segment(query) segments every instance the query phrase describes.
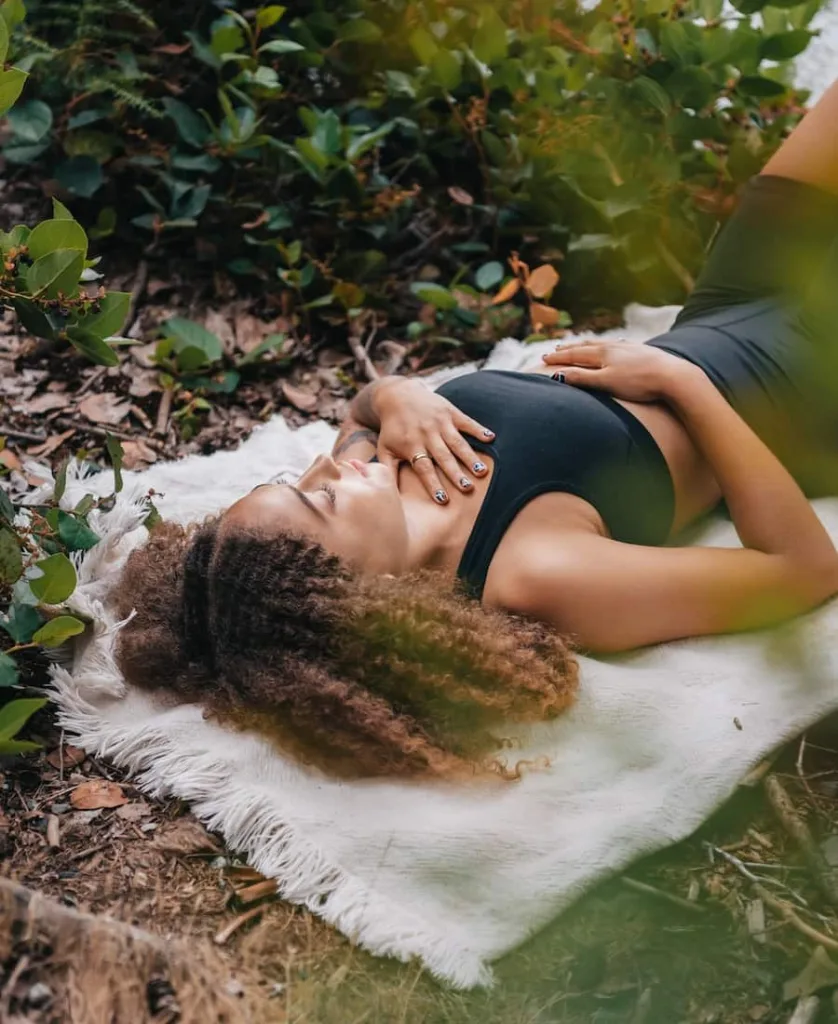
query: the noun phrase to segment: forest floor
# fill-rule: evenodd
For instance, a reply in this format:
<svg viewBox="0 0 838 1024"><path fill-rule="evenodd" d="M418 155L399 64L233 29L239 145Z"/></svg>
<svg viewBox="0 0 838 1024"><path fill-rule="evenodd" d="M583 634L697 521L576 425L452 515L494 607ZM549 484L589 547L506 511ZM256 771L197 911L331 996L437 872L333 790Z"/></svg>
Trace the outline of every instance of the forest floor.
<svg viewBox="0 0 838 1024"><path fill-rule="evenodd" d="M838 723L827 723L778 756L767 775L741 790L688 842L632 868L629 876L602 885L524 947L497 964L498 984L490 991L464 994L444 990L416 966L378 960L360 951L312 915L276 899L271 886L240 862L177 801L151 799L107 763L74 748L44 709L32 722L29 735L43 743L43 753L0 763L0 875L41 895L26 905L24 891L0 888L0 1022L47 1024L246 1021L309 1024L559 1024L778 1024L838 1021L838 909L835 899L838 858ZM142 265L138 273L109 275L108 286L134 291L135 307L119 367L95 368L71 351L48 348L20 334L12 316L0 320L0 466L19 488L40 483L29 459L55 466L70 453L100 459L106 431L122 438L128 468L237 444L258 423L281 411L296 426L317 415L338 420L362 373L352 354L326 345L315 354L296 341L283 312L264 299L245 301L219 276L197 286L173 267L158 275ZM219 335L231 360L253 351L267 335L288 332L289 342L248 370L233 394L213 396L209 409L181 413L189 398L170 406L152 361L156 325L171 315L193 316ZM420 371L432 358L391 342L371 351L380 370ZM776 814L778 784L796 813ZM137 928L107 925L106 916Z"/></svg>

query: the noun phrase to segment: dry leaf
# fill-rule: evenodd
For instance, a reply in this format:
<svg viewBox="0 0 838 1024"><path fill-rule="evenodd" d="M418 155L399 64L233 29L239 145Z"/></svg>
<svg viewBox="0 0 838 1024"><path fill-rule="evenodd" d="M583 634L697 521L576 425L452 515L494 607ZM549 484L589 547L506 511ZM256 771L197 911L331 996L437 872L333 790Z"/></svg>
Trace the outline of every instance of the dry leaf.
<svg viewBox="0 0 838 1024"><path fill-rule="evenodd" d="M533 303L531 307L531 318L534 325L538 324L542 326L549 327L553 326L559 322L560 316L559 311L549 306L538 303Z"/></svg>
<svg viewBox="0 0 838 1024"><path fill-rule="evenodd" d="M823 946L818 946L812 954L809 961L799 974L785 982L783 990L783 1000L787 1002L800 997L807 997L824 988L830 988L838 985L838 965L829 956Z"/></svg>
<svg viewBox="0 0 838 1024"><path fill-rule="evenodd" d="M40 444L27 449L27 453L34 457L45 457L50 455L55 451L76 432L76 428L71 428L60 434L50 436L47 440Z"/></svg>
<svg viewBox="0 0 838 1024"><path fill-rule="evenodd" d="M124 456L123 463L125 469L130 470L140 469L157 461L157 453L151 448L141 439L133 441L126 441L122 442Z"/></svg>
<svg viewBox="0 0 838 1024"><path fill-rule="evenodd" d="M536 268L530 275L527 282L527 288L530 294L538 298L543 298L549 295L559 280L559 275L553 267L547 263Z"/></svg>
<svg viewBox="0 0 838 1024"><path fill-rule="evenodd" d="M753 1021L759 1021L766 1017L770 1011L771 1007L765 1004L758 1003L751 1006L748 1011L749 1018Z"/></svg>
<svg viewBox="0 0 838 1024"><path fill-rule="evenodd" d="M317 408L318 401L315 395L293 386L285 382L282 382L282 392L287 401L300 411L309 413L314 412Z"/></svg>
<svg viewBox="0 0 838 1024"><path fill-rule="evenodd" d="M135 821L149 816L152 812L151 808L145 801L137 801L119 807L115 812L115 816L127 821Z"/></svg>
<svg viewBox="0 0 838 1024"><path fill-rule="evenodd" d="M158 53L177 56L187 51L192 46L191 42L181 44L173 43L163 44L157 47L153 48L153 52Z"/></svg>
<svg viewBox="0 0 838 1024"><path fill-rule="evenodd" d="M200 823L190 818L181 818L160 830L151 842L153 848L162 852L178 855L186 855L210 852L220 852L220 845L206 830Z"/></svg>
<svg viewBox="0 0 838 1024"><path fill-rule="evenodd" d="M271 218L267 210L262 210L258 216L253 220L244 223L240 226L246 230L253 230L265 224Z"/></svg>
<svg viewBox="0 0 838 1024"><path fill-rule="evenodd" d="M470 193L458 186L450 186L447 191L450 197L458 204L466 206L471 206L474 204L474 200Z"/></svg>
<svg viewBox="0 0 838 1024"><path fill-rule="evenodd" d="M236 317L235 326L235 337L236 347L242 352L246 354L250 352L260 344L270 333L282 333L286 328L283 320L283 326L276 330L274 323L267 323L259 318L248 313L243 313Z"/></svg>
<svg viewBox="0 0 838 1024"><path fill-rule="evenodd" d="M219 339L225 352L232 352L235 342L235 336L233 326L229 317L216 310L209 310L205 316L204 321L204 325L207 330L216 335Z"/></svg>
<svg viewBox="0 0 838 1024"><path fill-rule="evenodd" d="M157 373L148 369L143 369L133 374L129 390L129 394L136 398L143 398L160 390L159 378Z"/></svg>
<svg viewBox="0 0 838 1024"><path fill-rule="evenodd" d="M35 397L24 404L25 411L31 414L43 414L58 409L62 409L68 406L71 398L66 393L48 392Z"/></svg>
<svg viewBox="0 0 838 1024"><path fill-rule="evenodd" d="M73 807L80 810L90 810L120 806L129 802L120 785L106 780L97 779L85 782L76 787L70 794L70 801Z"/></svg>
<svg viewBox="0 0 838 1024"><path fill-rule="evenodd" d="M4 466L9 470L21 471L22 467L20 461L13 451L4 447L0 452L0 465Z"/></svg>
<svg viewBox="0 0 838 1024"><path fill-rule="evenodd" d="M64 769L75 767L82 763L86 757L85 751L80 748L71 745L67 745L62 748L57 748L49 753L46 757L47 762L54 768L59 769L63 766Z"/></svg>
<svg viewBox="0 0 838 1024"><path fill-rule="evenodd" d="M494 297L491 304L498 305L508 301L515 296L521 287L521 281L517 278L513 278L506 283Z"/></svg>
<svg viewBox="0 0 838 1024"><path fill-rule="evenodd" d="M96 423L108 425L116 425L127 415L131 404L130 400L118 398L115 394L107 392L88 395L78 406L78 411L89 420Z"/></svg>

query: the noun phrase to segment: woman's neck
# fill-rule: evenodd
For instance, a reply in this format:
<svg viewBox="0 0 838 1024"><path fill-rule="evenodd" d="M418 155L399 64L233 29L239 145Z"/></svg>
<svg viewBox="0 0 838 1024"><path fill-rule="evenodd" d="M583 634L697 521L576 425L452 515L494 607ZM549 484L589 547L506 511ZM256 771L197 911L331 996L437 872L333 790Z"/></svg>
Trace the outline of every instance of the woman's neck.
<svg viewBox="0 0 838 1024"><path fill-rule="evenodd" d="M399 484L409 536L408 571L424 568L436 569L450 575L455 573L487 492L492 473L491 458L483 457L490 466L490 473L482 479L475 481L470 493L462 493L445 479L444 484L450 502L442 507L431 499L415 472L405 463L399 471Z"/></svg>

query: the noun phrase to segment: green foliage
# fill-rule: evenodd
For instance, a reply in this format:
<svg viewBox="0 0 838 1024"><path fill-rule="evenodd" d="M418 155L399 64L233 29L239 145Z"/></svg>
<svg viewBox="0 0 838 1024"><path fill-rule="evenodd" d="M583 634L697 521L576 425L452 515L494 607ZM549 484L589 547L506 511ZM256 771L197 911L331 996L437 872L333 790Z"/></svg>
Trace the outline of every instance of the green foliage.
<svg viewBox="0 0 838 1024"><path fill-rule="evenodd" d="M278 292L298 331L345 335L363 307L391 332L439 340L489 341L510 324L479 297L499 283L511 251L533 264L562 259L558 302L619 304L628 297L659 301L680 300L695 274L720 210L739 184L761 166L799 116L802 96L790 87L788 61L805 49L820 0L737 0L733 10L714 0L600 0L586 11L574 0L510 0L506 3L387 0L306 0L289 8L238 2L198 5L186 31L171 4L117 0L32 0L28 16L12 37L31 79L2 151L11 162L38 161L72 193L93 198L85 208L92 233L131 245L196 254L253 285ZM63 254L33 276L44 294L57 290L76 265ZM197 359L201 345L173 346L169 358ZM92 354L77 331L67 339Z"/></svg>
<svg viewBox="0 0 838 1024"><path fill-rule="evenodd" d="M30 752L39 749L38 744L28 741L22 741L15 738L29 718L45 704L47 700L42 699L20 699L11 701L0 708L0 756L5 756Z"/></svg>

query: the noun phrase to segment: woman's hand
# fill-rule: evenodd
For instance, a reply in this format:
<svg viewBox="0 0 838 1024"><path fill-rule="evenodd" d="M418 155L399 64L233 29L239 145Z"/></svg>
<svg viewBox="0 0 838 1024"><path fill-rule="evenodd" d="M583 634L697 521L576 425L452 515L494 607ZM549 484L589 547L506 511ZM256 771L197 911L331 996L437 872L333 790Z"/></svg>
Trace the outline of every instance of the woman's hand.
<svg viewBox="0 0 838 1024"><path fill-rule="evenodd" d="M474 486L470 475L484 476L488 467L463 438L461 431L488 442L495 436L493 432L464 414L454 405L419 382L402 378L390 378L374 391L372 401L380 423L377 453L379 461L396 471L401 461L410 463L431 497L440 504L448 503L448 496L439 474L440 470L460 491L467 492ZM421 453L429 458L414 458Z"/></svg>
<svg viewBox="0 0 838 1024"><path fill-rule="evenodd" d="M622 341L588 341L558 346L557 350L542 357L544 362L557 370L556 379L576 386L606 391L615 397L626 401L651 402L665 399L673 380L686 371L695 369L690 363L661 349L644 344Z"/></svg>

